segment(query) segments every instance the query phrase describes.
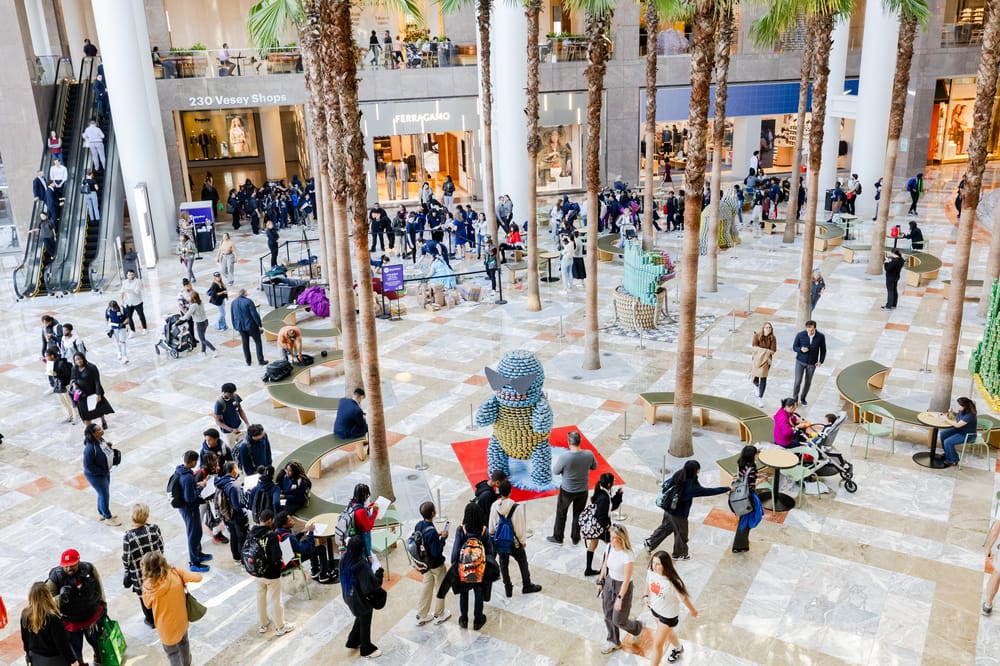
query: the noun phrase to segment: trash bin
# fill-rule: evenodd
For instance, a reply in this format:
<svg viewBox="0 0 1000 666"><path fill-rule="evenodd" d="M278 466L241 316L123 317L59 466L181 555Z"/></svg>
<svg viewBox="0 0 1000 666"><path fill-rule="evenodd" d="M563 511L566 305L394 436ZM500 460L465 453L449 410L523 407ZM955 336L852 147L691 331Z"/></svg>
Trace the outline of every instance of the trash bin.
<svg viewBox="0 0 1000 666"><path fill-rule="evenodd" d="M140 275L139 266L139 259L137 253L133 251L124 254L122 260L122 267L125 274L131 271L135 272L137 276Z"/></svg>
<svg viewBox="0 0 1000 666"><path fill-rule="evenodd" d="M214 227L210 225L195 225L194 239L196 247L199 252L212 252L215 248L215 238Z"/></svg>
<svg viewBox="0 0 1000 666"><path fill-rule="evenodd" d="M294 279L279 277L262 279L261 286L266 296L269 306L274 307L281 307L294 302L307 286L307 281L302 279Z"/></svg>
<svg viewBox="0 0 1000 666"><path fill-rule="evenodd" d="M835 189L829 189L825 191L824 208L825 211L832 212L832 206L834 197Z"/></svg>

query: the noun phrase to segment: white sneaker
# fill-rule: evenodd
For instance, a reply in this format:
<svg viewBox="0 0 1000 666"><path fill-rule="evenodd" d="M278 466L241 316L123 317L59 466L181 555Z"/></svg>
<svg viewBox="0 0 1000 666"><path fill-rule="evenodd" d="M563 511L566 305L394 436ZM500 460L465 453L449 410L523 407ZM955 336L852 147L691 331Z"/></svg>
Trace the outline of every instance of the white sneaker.
<svg viewBox="0 0 1000 666"><path fill-rule="evenodd" d="M218 358L218 351L213 351L212 358Z"/></svg>
<svg viewBox="0 0 1000 666"><path fill-rule="evenodd" d="M415 621L415 625L419 627L424 625L432 621L433 617L429 615L422 617L419 615L417 615Z"/></svg>
<svg viewBox="0 0 1000 666"><path fill-rule="evenodd" d="M289 633L293 631L296 626L292 623L286 623L282 626L275 629L275 636L281 636Z"/></svg>
<svg viewBox="0 0 1000 666"><path fill-rule="evenodd" d="M122 362L123 364L127 364L129 363L129 359L126 357L122 357Z"/></svg>
<svg viewBox="0 0 1000 666"><path fill-rule="evenodd" d="M147 329L143 329L142 334L144 336L148 333Z"/></svg>
<svg viewBox="0 0 1000 666"><path fill-rule="evenodd" d="M763 398L759 397L758 396L756 403L758 407L764 407L764 402Z"/></svg>
<svg viewBox="0 0 1000 666"><path fill-rule="evenodd" d="M128 335L128 338L131 339L135 337L135 331L133 330L134 331L130 331Z"/></svg>
<svg viewBox="0 0 1000 666"><path fill-rule="evenodd" d="M619 649L621 647L610 642L608 642L602 647L601 652L603 654L610 654Z"/></svg>
<svg viewBox="0 0 1000 666"><path fill-rule="evenodd" d="M263 624L265 625L260 625L258 628L258 633L263 634L267 633L269 626L269 624Z"/></svg>
<svg viewBox="0 0 1000 666"><path fill-rule="evenodd" d="M443 615L439 616L435 615L434 618L434 622L437 626L447 621L452 616L452 612L450 610L446 610Z"/></svg>
<svg viewBox="0 0 1000 666"><path fill-rule="evenodd" d="M367 659L372 659L380 657L382 654L380 650L376 649L377 650L372 653L363 657Z"/></svg>

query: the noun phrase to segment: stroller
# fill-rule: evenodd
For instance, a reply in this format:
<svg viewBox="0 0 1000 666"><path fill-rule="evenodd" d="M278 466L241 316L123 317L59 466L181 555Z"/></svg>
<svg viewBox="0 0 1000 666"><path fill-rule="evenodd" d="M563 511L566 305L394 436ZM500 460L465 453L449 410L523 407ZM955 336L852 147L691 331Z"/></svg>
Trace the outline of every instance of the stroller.
<svg viewBox="0 0 1000 666"><path fill-rule="evenodd" d="M172 358L178 358L180 353L190 351L196 347L192 320L182 320L180 314L169 315L164 324L163 337L154 348L158 356L161 352L161 347Z"/></svg>
<svg viewBox="0 0 1000 666"><path fill-rule="evenodd" d="M837 450L833 445L841 427L847 418L847 414L842 411L832 425L822 431L809 443L819 453L819 459L827 463L819 472L832 468L838 473L843 481L844 489L853 494L858 488L857 483L853 481L853 464L845 459L844 455Z"/></svg>
<svg viewBox="0 0 1000 666"><path fill-rule="evenodd" d="M404 47L406 64L407 68L412 68L421 67L422 63L422 58L421 53L416 44L407 42Z"/></svg>

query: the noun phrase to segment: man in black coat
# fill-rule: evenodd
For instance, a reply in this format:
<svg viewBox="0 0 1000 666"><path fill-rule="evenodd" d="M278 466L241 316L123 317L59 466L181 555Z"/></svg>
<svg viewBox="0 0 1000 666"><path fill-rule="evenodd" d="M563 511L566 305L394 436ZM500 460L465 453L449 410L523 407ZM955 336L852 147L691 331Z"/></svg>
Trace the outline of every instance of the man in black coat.
<svg viewBox="0 0 1000 666"><path fill-rule="evenodd" d="M824 334L817 331L816 321L810 320L806 322L805 329L796 335L792 347L796 354L795 377L793 391L793 397L803 405L808 405L806 400L814 372L825 360L827 351Z"/></svg>

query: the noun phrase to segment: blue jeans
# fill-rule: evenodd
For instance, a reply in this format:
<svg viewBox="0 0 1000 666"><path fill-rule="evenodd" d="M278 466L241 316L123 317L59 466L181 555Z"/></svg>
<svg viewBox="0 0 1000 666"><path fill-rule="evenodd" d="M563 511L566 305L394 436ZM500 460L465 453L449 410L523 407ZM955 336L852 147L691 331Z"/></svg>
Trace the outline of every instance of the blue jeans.
<svg viewBox="0 0 1000 666"><path fill-rule="evenodd" d="M84 476L97 493L97 506L99 514L105 519L111 518L112 515L109 508L110 500L110 475L96 476L85 472Z"/></svg>
<svg viewBox="0 0 1000 666"><path fill-rule="evenodd" d="M98 196L96 192L90 192L85 196L89 216L92 221L100 220L99 201Z"/></svg>
<svg viewBox="0 0 1000 666"><path fill-rule="evenodd" d="M225 303L218 305L219 315L218 321L215 329L222 331L227 330Z"/></svg>
<svg viewBox="0 0 1000 666"><path fill-rule="evenodd" d="M203 534L199 509L197 505L193 506L184 506L179 509L185 524L189 556L189 562L192 566L201 564L203 554L201 546L202 532Z"/></svg>
<svg viewBox="0 0 1000 666"><path fill-rule="evenodd" d="M68 632L68 636L70 644L82 661L83 659L83 642L85 638L93 650L95 659L98 657L98 637L100 633L100 629L107 617L106 607L95 623L88 628L83 630Z"/></svg>
<svg viewBox="0 0 1000 666"><path fill-rule="evenodd" d="M959 463L959 457L955 447L965 443L966 434L955 428L946 428L941 430L939 434L941 443L945 456L946 462Z"/></svg>

